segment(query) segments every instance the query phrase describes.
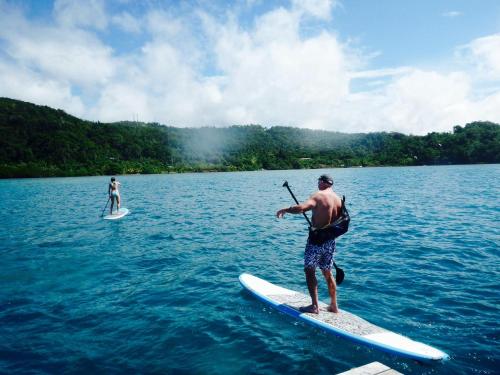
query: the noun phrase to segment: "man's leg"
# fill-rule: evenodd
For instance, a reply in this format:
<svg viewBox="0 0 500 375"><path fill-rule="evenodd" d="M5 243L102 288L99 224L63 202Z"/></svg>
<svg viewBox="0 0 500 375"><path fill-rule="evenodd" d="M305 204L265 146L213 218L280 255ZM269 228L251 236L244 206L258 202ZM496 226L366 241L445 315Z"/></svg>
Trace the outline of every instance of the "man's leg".
<svg viewBox="0 0 500 375"><path fill-rule="evenodd" d="M121 205L120 204L120 196L118 195L116 196L117 202L117 211L119 210Z"/></svg>
<svg viewBox="0 0 500 375"><path fill-rule="evenodd" d="M328 288L329 293L331 298L331 303L329 307L328 306L328 311L335 313L336 313L340 312L338 310L336 294L336 283L334 278L330 269L324 269L326 270L322 270L323 275L325 278Z"/></svg>
<svg viewBox="0 0 500 375"><path fill-rule="evenodd" d="M317 285L318 285L315 272L315 268L311 267L304 268L306 278L307 286L310 294L312 303L310 306L302 307L300 309L301 312L314 313L318 314L319 312L318 292Z"/></svg>
<svg viewBox="0 0 500 375"><path fill-rule="evenodd" d="M114 196L111 196L111 201L110 210L110 214L112 214L113 210L114 202L114 198L115 200Z"/></svg>

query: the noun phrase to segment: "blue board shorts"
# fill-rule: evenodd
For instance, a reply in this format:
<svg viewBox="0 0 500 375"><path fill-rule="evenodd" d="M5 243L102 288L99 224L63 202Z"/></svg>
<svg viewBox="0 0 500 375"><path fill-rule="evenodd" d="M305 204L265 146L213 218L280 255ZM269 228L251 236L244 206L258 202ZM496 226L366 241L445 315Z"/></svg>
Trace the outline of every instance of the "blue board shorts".
<svg viewBox="0 0 500 375"><path fill-rule="evenodd" d="M322 270L331 270L334 260L334 256L336 249L336 245L335 238L327 241L321 245L315 245L311 243L308 238L305 250L304 257L304 268L314 268L318 267Z"/></svg>

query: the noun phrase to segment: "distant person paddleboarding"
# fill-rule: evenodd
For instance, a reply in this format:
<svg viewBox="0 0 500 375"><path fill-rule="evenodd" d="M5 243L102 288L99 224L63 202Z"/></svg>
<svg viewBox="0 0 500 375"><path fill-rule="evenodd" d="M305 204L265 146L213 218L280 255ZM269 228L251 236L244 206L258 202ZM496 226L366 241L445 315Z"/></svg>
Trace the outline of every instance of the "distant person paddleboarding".
<svg viewBox="0 0 500 375"><path fill-rule="evenodd" d="M312 303L311 305L299 308L301 312L319 314L318 289L318 283L316 277L316 267L320 268L326 281L331 299L331 303L328 307L328 311L335 313L339 313L337 302L337 290L336 283L331 271L334 261L334 254L336 250L336 246L335 235L328 230L322 230L334 222L342 214L342 200L333 190L333 180L331 176L327 175L321 175L318 180L318 191L311 196L308 200L301 204L296 205L281 209L276 214L277 218L282 218L286 213L297 214L301 214L312 209L312 222L313 230L310 230L304 254L304 268L308 289Z"/></svg>
<svg viewBox="0 0 500 375"><path fill-rule="evenodd" d="M121 183L114 178L116 177L112 177L108 187L108 192L110 200L111 200L110 213L111 214L113 213L113 209L115 200L116 200L117 211L119 211L120 207L120 199L119 186L121 186Z"/></svg>

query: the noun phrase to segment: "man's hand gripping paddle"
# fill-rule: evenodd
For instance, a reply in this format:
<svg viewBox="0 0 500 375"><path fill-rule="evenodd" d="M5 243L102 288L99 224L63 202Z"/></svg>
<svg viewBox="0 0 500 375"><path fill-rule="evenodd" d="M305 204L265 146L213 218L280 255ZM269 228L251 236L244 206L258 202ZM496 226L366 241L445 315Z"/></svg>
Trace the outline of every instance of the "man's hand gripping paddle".
<svg viewBox="0 0 500 375"><path fill-rule="evenodd" d="M339 285L343 282L345 275L344 271L340 268L333 262L336 271L336 275L335 277L337 285ZM300 204L291 190L289 185L287 181L285 181L282 186L287 188L287 189L296 203L298 205ZM310 220L307 215L303 211L303 216L304 216L308 223L310 228L312 228L312 224Z"/></svg>

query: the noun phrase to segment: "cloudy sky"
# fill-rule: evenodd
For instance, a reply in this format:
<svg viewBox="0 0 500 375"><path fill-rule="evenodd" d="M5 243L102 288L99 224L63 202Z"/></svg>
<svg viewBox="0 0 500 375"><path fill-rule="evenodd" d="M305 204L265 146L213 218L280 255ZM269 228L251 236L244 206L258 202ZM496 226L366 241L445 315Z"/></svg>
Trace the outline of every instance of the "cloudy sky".
<svg viewBox="0 0 500 375"><path fill-rule="evenodd" d="M453 126L477 120L500 122L500 1L427 0L415 1L385 0L298 0L284 1L262 0L223 1L117 0L0 0L0 95L62 109L81 118L100 121L139 120L175 126L224 126L239 124L283 125L348 132L395 131L411 134L425 134L432 131L451 131Z"/></svg>

